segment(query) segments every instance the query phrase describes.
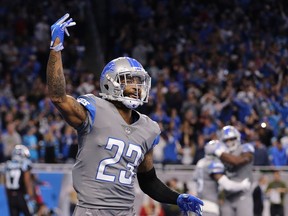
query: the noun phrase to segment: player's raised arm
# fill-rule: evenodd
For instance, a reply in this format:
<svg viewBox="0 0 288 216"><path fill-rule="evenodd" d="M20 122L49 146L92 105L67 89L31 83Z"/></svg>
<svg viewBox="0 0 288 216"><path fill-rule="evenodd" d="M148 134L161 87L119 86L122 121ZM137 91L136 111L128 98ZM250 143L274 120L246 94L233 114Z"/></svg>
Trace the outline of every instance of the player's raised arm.
<svg viewBox="0 0 288 216"><path fill-rule="evenodd" d="M68 27L76 25L72 18L68 19L69 14L65 14L64 16L54 23L51 27L51 34L50 53L48 62L47 67L47 79L48 93L51 100L60 112L67 123L74 127L80 126L86 118L86 112L84 107L78 103L76 99L66 94L66 85L65 78L63 73L63 69L61 52L64 48L64 32L69 36L68 30L67 29Z"/></svg>

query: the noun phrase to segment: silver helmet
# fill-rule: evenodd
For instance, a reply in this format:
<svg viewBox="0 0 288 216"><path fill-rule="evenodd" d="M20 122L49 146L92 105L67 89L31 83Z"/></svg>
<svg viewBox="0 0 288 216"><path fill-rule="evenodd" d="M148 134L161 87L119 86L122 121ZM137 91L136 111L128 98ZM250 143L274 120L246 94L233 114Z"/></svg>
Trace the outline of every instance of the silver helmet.
<svg viewBox="0 0 288 216"><path fill-rule="evenodd" d="M13 150L12 153L12 160L19 161L21 161L25 159L29 159L30 157L30 152L28 148L26 146L22 145L16 145Z"/></svg>
<svg viewBox="0 0 288 216"><path fill-rule="evenodd" d="M119 57L109 62L104 68L101 74L100 81L100 85L101 91L100 96L107 99L122 102L126 107L130 109L134 109L141 105L148 102L149 93L151 85L151 78L140 63L136 60L132 58L128 57ZM124 89L129 85L133 85L137 91L132 96L128 95L124 95Z"/></svg>
<svg viewBox="0 0 288 216"><path fill-rule="evenodd" d="M233 126L230 125L223 127L220 134L220 140L224 143L225 143L229 150L231 152L235 151L237 148L241 143L241 136L240 132Z"/></svg>

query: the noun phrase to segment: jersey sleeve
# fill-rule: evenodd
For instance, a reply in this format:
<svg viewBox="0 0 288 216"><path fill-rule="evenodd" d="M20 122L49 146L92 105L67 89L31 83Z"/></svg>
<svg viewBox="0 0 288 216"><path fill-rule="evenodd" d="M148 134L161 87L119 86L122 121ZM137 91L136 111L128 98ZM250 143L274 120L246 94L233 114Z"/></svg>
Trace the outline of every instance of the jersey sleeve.
<svg viewBox="0 0 288 216"><path fill-rule="evenodd" d="M222 162L218 161L213 161L209 164L208 169L208 171L210 175L213 174L224 174L225 172L225 168Z"/></svg>
<svg viewBox="0 0 288 216"><path fill-rule="evenodd" d="M249 143L246 143L242 145L242 153L248 153L246 152L254 153L255 151L255 149L253 145Z"/></svg>
<svg viewBox="0 0 288 216"><path fill-rule="evenodd" d="M152 122L151 128L153 128L153 133L152 133L153 135L151 147L150 149L154 148L157 144L159 144L160 139L160 135L161 131L159 126L158 123L157 123L153 121Z"/></svg>
<svg viewBox="0 0 288 216"><path fill-rule="evenodd" d="M95 104L96 102L94 98L92 96L94 95L90 94L85 94L87 95L82 95L77 98L77 101L86 109L88 113L88 117L84 123L76 130L83 132L91 129L93 124L94 124L96 113L96 108Z"/></svg>
<svg viewBox="0 0 288 216"><path fill-rule="evenodd" d="M161 134L157 135L152 144L152 148L154 148L154 146L155 146L159 143L160 139L160 135Z"/></svg>

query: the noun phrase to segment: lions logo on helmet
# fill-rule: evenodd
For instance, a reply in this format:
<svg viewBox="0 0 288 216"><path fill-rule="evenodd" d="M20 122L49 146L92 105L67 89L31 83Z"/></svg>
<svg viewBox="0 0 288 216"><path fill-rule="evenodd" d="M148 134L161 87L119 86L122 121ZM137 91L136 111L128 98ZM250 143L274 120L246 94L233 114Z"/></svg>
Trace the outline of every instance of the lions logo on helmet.
<svg viewBox="0 0 288 216"><path fill-rule="evenodd" d="M241 143L241 136L240 132L233 126L230 125L223 127L221 131L220 138L222 142L224 142L227 146L230 152L232 152L236 150Z"/></svg>
<svg viewBox="0 0 288 216"><path fill-rule="evenodd" d="M102 98L106 98L110 100L119 101L123 103L126 107L130 109L134 109L143 104L148 102L148 98L151 85L151 78L140 63L136 60L132 58L126 57L120 57L109 62L104 68L101 74L100 81L100 85L101 91L100 95ZM136 92L134 96L130 97L124 94L124 89L129 85L135 86Z"/></svg>
<svg viewBox="0 0 288 216"><path fill-rule="evenodd" d="M21 161L25 159L29 159L30 157L30 152L28 148L26 146L22 145L16 145L13 150L12 153L12 160L17 161Z"/></svg>

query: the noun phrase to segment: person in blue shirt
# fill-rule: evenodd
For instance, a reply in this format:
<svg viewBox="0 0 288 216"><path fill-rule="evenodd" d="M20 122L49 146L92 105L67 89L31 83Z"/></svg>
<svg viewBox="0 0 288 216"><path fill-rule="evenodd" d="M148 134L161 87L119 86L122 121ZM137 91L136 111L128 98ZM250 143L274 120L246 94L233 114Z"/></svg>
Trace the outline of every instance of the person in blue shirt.
<svg viewBox="0 0 288 216"><path fill-rule="evenodd" d="M272 145L269 150L269 156L271 164L271 165L278 166L283 166L287 165L287 155L286 150L281 143L279 138L275 138L274 136L272 143Z"/></svg>

